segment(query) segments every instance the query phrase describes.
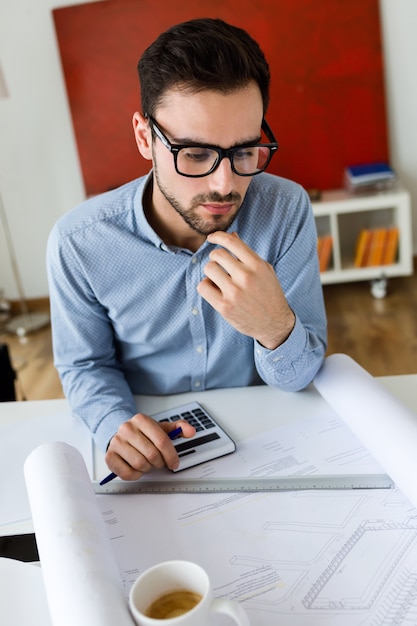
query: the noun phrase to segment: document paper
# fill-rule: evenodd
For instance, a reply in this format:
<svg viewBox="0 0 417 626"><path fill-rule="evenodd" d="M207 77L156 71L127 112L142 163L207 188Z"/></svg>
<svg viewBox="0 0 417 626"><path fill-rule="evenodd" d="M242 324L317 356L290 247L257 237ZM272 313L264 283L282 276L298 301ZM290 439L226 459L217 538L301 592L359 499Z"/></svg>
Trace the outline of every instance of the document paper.
<svg viewBox="0 0 417 626"><path fill-rule="evenodd" d="M53 626L132 626L132 620L123 591L118 569L102 517L97 507L96 499L85 463L79 451L67 443L57 442L42 445L34 450L27 459L24 466L25 477L44 580L49 609Z"/></svg>
<svg viewBox="0 0 417 626"><path fill-rule="evenodd" d="M336 355L328 358L317 380L317 388L330 405L323 404L323 419L301 419L239 444L237 454L186 472L209 472L211 476L251 475L286 475L290 474L376 472L389 468L398 488L385 490L309 491L245 494L93 495L87 474L77 461L67 472L61 472L67 452L64 448L40 449L42 475L35 478L39 468L28 459L30 469L29 496L43 484L45 498L52 500L48 483L50 477L57 477L55 489L67 493L68 505L66 513L58 513L56 504L46 509L40 493L33 515L48 598L59 594L58 586L65 582L62 574L48 575L65 556L69 545L62 528L71 529L75 549L81 554L87 538L79 521L85 519L84 508L90 512L92 526L98 525L97 541L116 558L117 566L105 558L94 571L111 571L106 587L97 582L95 604L100 593L109 594L114 584L113 602L126 609L128 592L134 580L143 570L160 561L178 558L196 561L207 569L217 597L226 596L242 602L252 623L257 626L325 626L386 626L400 623L404 626L416 626L417 605L417 501L409 475L412 448L417 449L417 417L391 396L361 368L346 356ZM125 624L121 621L94 621L89 613L88 625ZM84 611L90 599L78 589ZM61 622L57 611L52 624L59 626L72 622ZM357 438L363 435L372 457ZM77 565L69 558L69 571ZM87 562L83 580L89 579ZM81 615L71 623L82 623ZM371 426L368 434L363 422ZM52 549L55 557L48 558ZM77 601L75 590L72 600Z"/></svg>
<svg viewBox="0 0 417 626"><path fill-rule="evenodd" d="M25 460L32 450L42 444L59 440L69 443L81 452L91 476L93 475L93 451L91 439L91 435L84 424L70 416L66 411L58 411L50 415L21 418L15 418L8 423L2 423L0 445L0 474L3 478L0 482L0 526L22 520L30 519L30 508L26 493L24 476L22 470Z"/></svg>

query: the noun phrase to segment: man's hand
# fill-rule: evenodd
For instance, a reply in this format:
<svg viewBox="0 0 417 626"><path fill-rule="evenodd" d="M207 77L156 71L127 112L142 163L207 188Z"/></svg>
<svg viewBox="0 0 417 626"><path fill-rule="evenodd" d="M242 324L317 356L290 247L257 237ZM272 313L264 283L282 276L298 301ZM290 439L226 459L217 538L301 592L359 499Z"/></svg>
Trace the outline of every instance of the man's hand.
<svg viewBox="0 0 417 626"><path fill-rule="evenodd" d="M153 468L161 468L165 466L171 469L176 469L179 464L178 456L173 444L167 433L178 427L182 428L183 437L192 437L196 432L193 426L184 420L179 420L174 423L159 423L147 415L139 413L121 425L118 431L111 440L105 458L107 464L110 470L124 480L138 480L142 474L148 472Z"/></svg>
<svg viewBox="0 0 417 626"><path fill-rule="evenodd" d="M209 243L221 245L210 253L210 260L205 267L205 277L199 284L197 289L200 295L238 331L253 338L268 349L275 349L287 339L293 328L295 321L294 314L288 305L279 282L272 266L262 259L241 240L236 233L229 233L218 231L207 236Z"/></svg>

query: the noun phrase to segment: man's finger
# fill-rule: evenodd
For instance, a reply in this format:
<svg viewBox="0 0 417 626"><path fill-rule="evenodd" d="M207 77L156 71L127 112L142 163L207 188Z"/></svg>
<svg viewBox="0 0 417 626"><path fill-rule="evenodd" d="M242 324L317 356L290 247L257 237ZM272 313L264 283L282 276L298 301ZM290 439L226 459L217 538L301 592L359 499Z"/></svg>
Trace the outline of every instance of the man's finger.
<svg viewBox="0 0 417 626"><path fill-rule="evenodd" d="M209 243L221 246L227 250L243 263L248 263L253 258L255 254L239 237L236 233L229 233L222 231L217 231L206 236Z"/></svg>

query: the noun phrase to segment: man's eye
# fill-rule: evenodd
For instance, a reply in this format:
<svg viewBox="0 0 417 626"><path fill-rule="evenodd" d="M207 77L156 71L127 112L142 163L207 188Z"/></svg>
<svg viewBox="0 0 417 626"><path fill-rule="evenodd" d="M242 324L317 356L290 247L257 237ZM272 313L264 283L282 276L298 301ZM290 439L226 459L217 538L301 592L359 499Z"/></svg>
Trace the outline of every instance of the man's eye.
<svg viewBox="0 0 417 626"><path fill-rule="evenodd" d="M255 147L244 147L246 148L238 149L234 154L234 158L243 160L244 159L250 159L256 156L257 156L257 148Z"/></svg>
<svg viewBox="0 0 417 626"><path fill-rule="evenodd" d="M209 161L213 159L213 155L216 156L216 154L212 150L200 148L186 148L181 151L181 156L186 159L190 161L197 162L202 162Z"/></svg>

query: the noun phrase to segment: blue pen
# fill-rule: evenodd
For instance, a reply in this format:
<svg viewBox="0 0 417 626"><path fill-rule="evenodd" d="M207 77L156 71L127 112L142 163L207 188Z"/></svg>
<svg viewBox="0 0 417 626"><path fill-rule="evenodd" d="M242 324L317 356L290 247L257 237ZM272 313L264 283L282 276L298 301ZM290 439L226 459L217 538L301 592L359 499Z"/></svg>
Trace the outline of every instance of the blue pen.
<svg viewBox="0 0 417 626"><path fill-rule="evenodd" d="M116 474L112 472L107 476L99 483L100 485L104 485L111 481L117 477L117 474ZM172 440L174 439L182 433L182 431L181 427L179 427L168 433L169 438Z"/></svg>

